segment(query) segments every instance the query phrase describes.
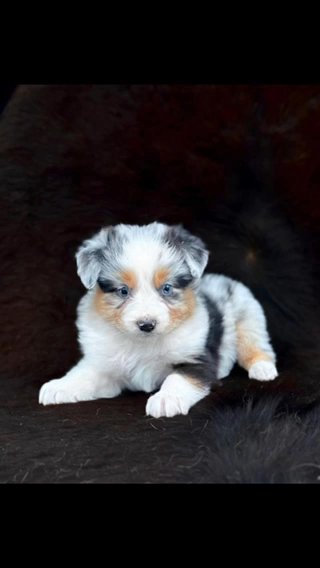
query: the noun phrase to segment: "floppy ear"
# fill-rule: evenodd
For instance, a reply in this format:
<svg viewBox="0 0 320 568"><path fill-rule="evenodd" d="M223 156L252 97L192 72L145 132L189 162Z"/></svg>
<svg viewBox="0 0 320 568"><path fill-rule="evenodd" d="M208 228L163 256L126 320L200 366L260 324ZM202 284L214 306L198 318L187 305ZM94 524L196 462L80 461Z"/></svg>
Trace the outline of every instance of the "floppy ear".
<svg viewBox="0 0 320 568"><path fill-rule="evenodd" d="M181 252L190 270L192 276L200 279L207 264L209 256L209 253L205 245L201 239L193 235L181 225L174 225L169 228L167 237L171 245Z"/></svg>
<svg viewBox="0 0 320 568"><path fill-rule="evenodd" d="M105 228L91 238L92 239L85 240L76 253L77 268L78 268L77 272L82 282L87 289L90 289L94 287L97 281L103 267L107 261L106 256L107 248L110 244L110 240L111 232L114 230L112 226Z"/></svg>

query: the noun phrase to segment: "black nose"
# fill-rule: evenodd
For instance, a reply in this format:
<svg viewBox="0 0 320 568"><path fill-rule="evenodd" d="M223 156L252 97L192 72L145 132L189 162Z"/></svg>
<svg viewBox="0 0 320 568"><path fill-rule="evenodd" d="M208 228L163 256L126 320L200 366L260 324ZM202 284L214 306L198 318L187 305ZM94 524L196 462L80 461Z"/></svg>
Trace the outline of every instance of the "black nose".
<svg viewBox="0 0 320 568"><path fill-rule="evenodd" d="M141 331L148 332L148 333L152 331L155 327L156 325L156 321L154 320L141 320L143 321L138 321L137 324Z"/></svg>

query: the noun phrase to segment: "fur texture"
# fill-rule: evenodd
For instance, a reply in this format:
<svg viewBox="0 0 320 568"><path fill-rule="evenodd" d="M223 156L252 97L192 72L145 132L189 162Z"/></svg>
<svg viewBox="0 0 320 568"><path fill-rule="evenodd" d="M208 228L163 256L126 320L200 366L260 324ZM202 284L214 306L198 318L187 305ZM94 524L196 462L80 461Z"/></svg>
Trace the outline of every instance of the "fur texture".
<svg viewBox="0 0 320 568"><path fill-rule="evenodd" d="M156 419L144 416L146 395L142 393L131 393L112 399L57 406L39 407L36 400L36 390L30 381L17 380L4 382L2 390L2 422L6 428L2 437L3 459L0 471L0 482L23 483L178 483L190 484L215 483L231 484L248 483L320 483L320 412L319 405L305 413L287 412L279 407L279 398L260 396L259 401L243 400L240 392L236 403L221 404L215 393L211 394L194 406L189 415ZM235 370L234 380L244 380Z"/></svg>

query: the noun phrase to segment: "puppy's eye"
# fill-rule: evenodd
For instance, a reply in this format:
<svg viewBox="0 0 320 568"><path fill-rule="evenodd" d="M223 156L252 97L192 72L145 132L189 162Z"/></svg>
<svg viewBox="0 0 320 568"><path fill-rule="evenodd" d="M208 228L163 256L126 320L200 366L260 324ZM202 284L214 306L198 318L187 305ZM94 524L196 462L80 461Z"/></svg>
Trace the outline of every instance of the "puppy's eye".
<svg viewBox="0 0 320 568"><path fill-rule="evenodd" d="M173 291L173 286L171 284L167 283L162 287L161 292L164 296L168 296L172 295Z"/></svg>
<svg viewBox="0 0 320 568"><path fill-rule="evenodd" d="M125 285L118 289L117 288L117 292L118 296L119 296L124 299L125 298L127 298L129 294L129 290L128 286Z"/></svg>

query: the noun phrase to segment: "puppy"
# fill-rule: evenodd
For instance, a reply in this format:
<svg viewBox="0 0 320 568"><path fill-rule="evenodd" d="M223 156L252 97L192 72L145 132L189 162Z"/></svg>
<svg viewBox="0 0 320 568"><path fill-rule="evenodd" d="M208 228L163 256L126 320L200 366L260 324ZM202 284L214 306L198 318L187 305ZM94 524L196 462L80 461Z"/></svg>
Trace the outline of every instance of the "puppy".
<svg viewBox="0 0 320 568"><path fill-rule="evenodd" d="M65 403L115 397L125 389L154 392L147 401L146 414L156 418L187 414L189 409L208 394L212 385L229 374L236 361L247 370L250 378L262 381L273 380L277 375L274 352L271 346L263 310L248 288L240 283L222 275L209 274L202 277L209 255L203 242L180 226L170 226L156 222L143 226L121 224L105 228L82 245L76 255L79 276L88 291L79 303L77 324L83 357L63 378L49 381L42 386L38 401L44 405Z"/></svg>

